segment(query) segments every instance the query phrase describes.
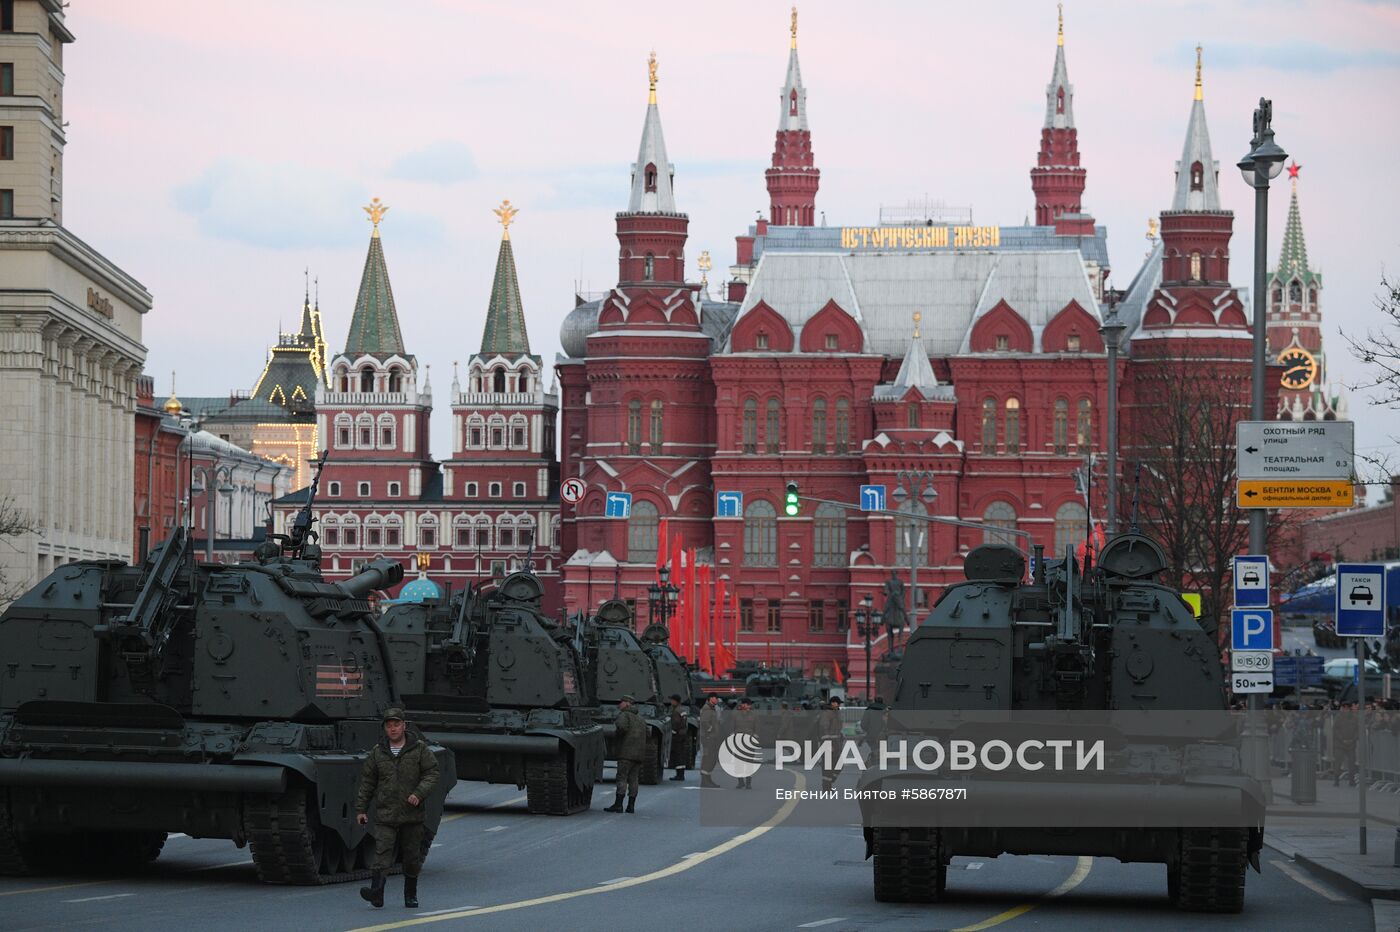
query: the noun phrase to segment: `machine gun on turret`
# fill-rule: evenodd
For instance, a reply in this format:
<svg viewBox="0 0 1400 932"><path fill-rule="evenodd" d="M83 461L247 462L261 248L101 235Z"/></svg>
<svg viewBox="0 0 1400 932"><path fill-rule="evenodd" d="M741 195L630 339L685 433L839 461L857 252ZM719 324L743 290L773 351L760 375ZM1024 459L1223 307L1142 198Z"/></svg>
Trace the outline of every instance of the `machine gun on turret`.
<svg viewBox="0 0 1400 932"><path fill-rule="evenodd" d="M134 682L148 686L159 675L161 656L181 616L176 604L185 592L175 586L180 569L190 557L187 529L181 525L156 550L141 580L139 592L125 617L114 619L110 626L98 626L96 632L110 634L115 640L117 649Z"/></svg>
<svg viewBox="0 0 1400 932"><path fill-rule="evenodd" d="M313 472L306 502L294 519L288 534L268 536L279 545L280 554L284 554L293 559L320 560L320 547L314 542L319 539L313 528L315 519L314 506L319 486L319 479L328 455L328 450L323 450L313 465Z"/></svg>

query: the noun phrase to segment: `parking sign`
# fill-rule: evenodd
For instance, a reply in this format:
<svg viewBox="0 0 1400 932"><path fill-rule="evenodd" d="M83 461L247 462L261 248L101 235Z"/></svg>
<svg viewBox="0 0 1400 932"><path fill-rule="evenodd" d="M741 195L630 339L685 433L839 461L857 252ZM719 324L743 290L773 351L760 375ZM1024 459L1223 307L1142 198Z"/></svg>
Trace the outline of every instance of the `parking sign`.
<svg viewBox="0 0 1400 932"><path fill-rule="evenodd" d="M1336 602L1336 631L1339 636L1384 637L1386 633L1385 614L1386 599L1384 567L1380 565L1339 563L1337 567Z"/></svg>
<svg viewBox="0 0 1400 932"><path fill-rule="evenodd" d="M1233 609L1231 619L1231 645L1233 651L1266 651L1273 649L1273 611L1266 609Z"/></svg>

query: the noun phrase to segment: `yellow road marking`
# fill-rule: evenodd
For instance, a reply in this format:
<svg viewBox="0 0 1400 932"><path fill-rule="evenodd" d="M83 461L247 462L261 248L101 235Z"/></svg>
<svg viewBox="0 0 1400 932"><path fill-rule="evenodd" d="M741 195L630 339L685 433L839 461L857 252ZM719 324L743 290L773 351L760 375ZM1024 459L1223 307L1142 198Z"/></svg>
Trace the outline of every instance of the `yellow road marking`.
<svg viewBox="0 0 1400 932"><path fill-rule="evenodd" d="M521 794L511 798L491 805L487 808L493 809L497 809L527 801L527 794Z"/></svg>
<svg viewBox="0 0 1400 932"><path fill-rule="evenodd" d="M1337 902L1345 901L1346 897L1305 875L1294 866L1286 862L1278 860L1271 860L1271 865L1278 868L1285 874L1299 884L1328 899Z"/></svg>
<svg viewBox="0 0 1400 932"><path fill-rule="evenodd" d="M797 799L789 799L769 820L754 828L705 851L689 855L677 863L647 874L603 886L597 886L487 907L463 910L405 920L356 929L351 932L381 932L442 921L487 915L564 901L586 896L609 893L677 875L711 859L722 855L760 837L782 822L791 814L797 803ZM797 790L805 788L806 782L802 774L794 772Z"/></svg>
<svg viewBox="0 0 1400 932"><path fill-rule="evenodd" d="M38 887L0 892L0 897L78 888L108 883L112 881L90 881L84 882Z"/></svg>
<svg viewBox="0 0 1400 932"><path fill-rule="evenodd" d="M1046 894L1038 901L1023 904L978 923L953 930L953 932L978 932L1006 922L1025 914L1044 902L1063 895L1079 885L1088 875L1092 866L1092 857L1080 856L1074 870L1068 878L1053 890Z"/></svg>

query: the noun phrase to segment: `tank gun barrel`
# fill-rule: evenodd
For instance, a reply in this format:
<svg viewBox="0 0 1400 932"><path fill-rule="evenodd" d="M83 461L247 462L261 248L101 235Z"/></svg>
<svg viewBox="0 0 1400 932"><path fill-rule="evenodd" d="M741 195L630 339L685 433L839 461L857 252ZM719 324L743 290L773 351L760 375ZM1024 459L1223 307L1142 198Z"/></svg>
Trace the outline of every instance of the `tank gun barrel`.
<svg viewBox="0 0 1400 932"><path fill-rule="evenodd" d="M402 564L396 561L381 558L370 562L361 573L336 584L349 598L361 598L373 590L387 588L396 584L402 580L404 573Z"/></svg>

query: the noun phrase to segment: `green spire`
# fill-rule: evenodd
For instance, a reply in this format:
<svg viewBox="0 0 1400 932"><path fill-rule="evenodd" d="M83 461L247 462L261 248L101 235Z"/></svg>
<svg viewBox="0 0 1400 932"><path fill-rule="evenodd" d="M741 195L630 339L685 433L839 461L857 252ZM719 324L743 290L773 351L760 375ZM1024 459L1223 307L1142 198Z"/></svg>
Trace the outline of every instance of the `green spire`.
<svg viewBox="0 0 1400 932"><path fill-rule="evenodd" d="M378 228L380 219L387 210L376 197L366 209L374 225L344 354L352 357L364 354L383 356L395 354L405 355L404 347Z"/></svg>
<svg viewBox="0 0 1400 932"><path fill-rule="evenodd" d="M1284 246L1278 254L1278 269L1273 275L1286 281L1292 278L1300 278L1304 281L1312 281L1316 276L1308 265L1308 246L1303 240L1303 219L1298 210L1298 167L1291 167L1287 168L1294 182L1294 193L1288 203L1288 223L1284 228Z"/></svg>
<svg viewBox="0 0 1400 932"><path fill-rule="evenodd" d="M497 355L513 357L531 354L509 232L509 224L517 211L507 201L496 211L504 227L489 303L480 355L486 357Z"/></svg>

